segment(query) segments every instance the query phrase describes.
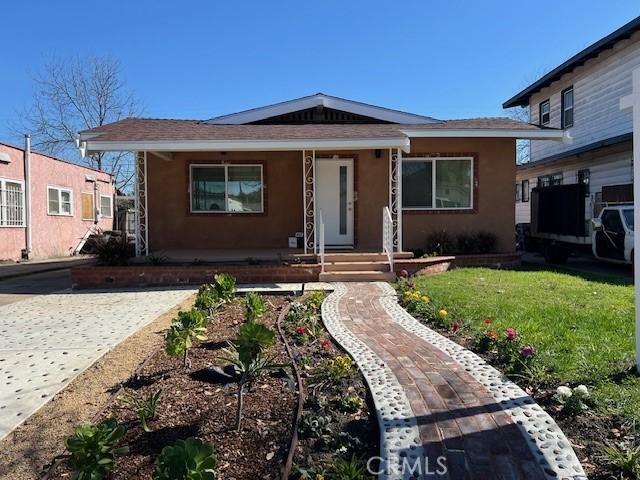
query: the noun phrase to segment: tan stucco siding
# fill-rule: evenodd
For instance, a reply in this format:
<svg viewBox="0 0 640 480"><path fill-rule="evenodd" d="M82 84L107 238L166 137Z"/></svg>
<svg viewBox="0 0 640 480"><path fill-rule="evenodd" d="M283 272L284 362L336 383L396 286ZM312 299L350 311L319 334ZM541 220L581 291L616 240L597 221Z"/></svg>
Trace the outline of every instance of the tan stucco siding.
<svg viewBox="0 0 640 480"><path fill-rule="evenodd" d="M515 175L515 141L511 139L441 139L411 139L411 154L425 153L430 154L439 153L442 157L451 154L471 153L477 155L477 200L474 211L466 213L424 212L403 212L403 246L405 250L423 248L426 236L433 231L444 230L452 234L479 230L493 232L498 238L498 252L513 252L515 248L514 234L515 218L515 197L514 193Z"/></svg>
<svg viewBox="0 0 640 480"><path fill-rule="evenodd" d="M300 152L208 152L204 153L175 153L172 160L167 161L148 154L149 226L149 244L151 251L174 249L204 249L287 248L288 237L302 230L302 157ZM265 214L191 213L189 200L189 163L217 163L221 162L237 163L250 162L259 162L263 164Z"/></svg>

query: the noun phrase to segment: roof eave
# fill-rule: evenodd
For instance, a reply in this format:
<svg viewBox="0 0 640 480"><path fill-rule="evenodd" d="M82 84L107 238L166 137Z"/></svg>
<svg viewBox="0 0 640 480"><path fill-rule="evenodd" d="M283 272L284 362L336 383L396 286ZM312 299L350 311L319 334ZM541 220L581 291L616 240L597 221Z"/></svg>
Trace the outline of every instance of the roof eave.
<svg viewBox="0 0 640 480"><path fill-rule="evenodd" d="M511 129L437 129L403 129L402 133L413 138L503 138L526 139L546 140L565 141L569 139L568 131L556 129L541 129L533 130Z"/></svg>
<svg viewBox="0 0 640 480"><path fill-rule="evenodd" d="M310 150L335 150L340 149L347 150L368 149L399 148L406 152L410 150L410 140L406 137L379 137L377 138L324 139L237 140L150 140L120 141L102 141L98 138L86 139L85 144L86 152L114 151L162 151L166 152L207 151L287 151Z"/></svg>

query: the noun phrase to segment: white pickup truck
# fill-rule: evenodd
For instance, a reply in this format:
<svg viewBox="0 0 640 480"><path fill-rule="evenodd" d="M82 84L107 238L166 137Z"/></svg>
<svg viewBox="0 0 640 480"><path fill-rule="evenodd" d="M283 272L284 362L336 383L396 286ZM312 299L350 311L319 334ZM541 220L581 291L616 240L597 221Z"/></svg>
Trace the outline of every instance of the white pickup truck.
<svg viewBox="0 0 640 480"><path fill-rule="evenodd" d="M592 235L592 248L594 256L601 260L616 263L634 264L634 208L632 204L621 204L605 207L597 218L592 219L593 232Z"/></svg>

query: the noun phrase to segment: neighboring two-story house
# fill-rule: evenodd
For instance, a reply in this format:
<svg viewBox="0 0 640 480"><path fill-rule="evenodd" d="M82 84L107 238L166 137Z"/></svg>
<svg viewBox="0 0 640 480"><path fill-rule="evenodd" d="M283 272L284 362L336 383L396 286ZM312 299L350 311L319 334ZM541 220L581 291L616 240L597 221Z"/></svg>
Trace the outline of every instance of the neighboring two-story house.
<svg viewBox="0 0 640 480"><path fill-rule="evenodd" d="M620 98L632 92L632 70L640 66L640 16L614 32L586 48L504 103L503 108L528 107L531 124L566 129L571 138L568 142L545 142L530 140L530 161L517 166L516 189L516 224L530 224L530 206L531 190L537 186L580 183L587 184L585 212L586 221L598 214L604 202L633 201L632 138L632 117L630 112L620 110Z"/></svg>

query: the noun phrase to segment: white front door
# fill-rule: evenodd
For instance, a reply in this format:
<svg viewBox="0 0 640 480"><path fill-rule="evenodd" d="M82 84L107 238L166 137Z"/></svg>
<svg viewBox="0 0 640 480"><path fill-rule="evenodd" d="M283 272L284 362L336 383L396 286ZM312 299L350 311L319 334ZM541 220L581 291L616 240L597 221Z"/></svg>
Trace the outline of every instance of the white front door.
<svg viewBox="0 0 640 480"><path fill-rule="evenodd" d="M319 212L322 211L325 227L325 246L353 246L354 207L353 202L354 193L353 184L353 159L316 159L316 206L319 219Z"/></svg>

